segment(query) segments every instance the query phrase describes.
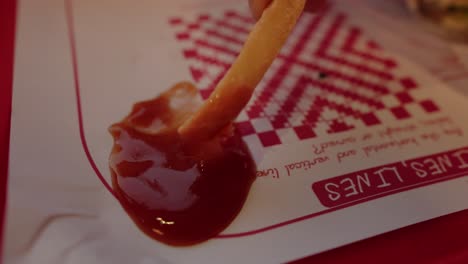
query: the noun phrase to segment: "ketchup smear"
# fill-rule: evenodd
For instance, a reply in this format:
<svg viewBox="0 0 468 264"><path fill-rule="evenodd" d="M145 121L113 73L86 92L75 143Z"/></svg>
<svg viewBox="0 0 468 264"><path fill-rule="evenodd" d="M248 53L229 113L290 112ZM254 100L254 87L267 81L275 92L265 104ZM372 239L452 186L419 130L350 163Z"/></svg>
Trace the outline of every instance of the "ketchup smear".
<svg viewBox="0 0 468 264"><path fill-rule="evenodd" d="M230 127L208 142L196 142L182 141L177 132L177 128L188 116L193 107L193 98L197 89L187 83L180 83L157 98L135 104L130 114L120 122L111 126L109 130L115 140L109 162L111 171L113 188L122 206L140 229L149 236L163 243L175 246L187 246L202 242L215 236L226 228L234 219L240 211L245 201L255 177L255 165L246 146L237 132Z"/></svg>

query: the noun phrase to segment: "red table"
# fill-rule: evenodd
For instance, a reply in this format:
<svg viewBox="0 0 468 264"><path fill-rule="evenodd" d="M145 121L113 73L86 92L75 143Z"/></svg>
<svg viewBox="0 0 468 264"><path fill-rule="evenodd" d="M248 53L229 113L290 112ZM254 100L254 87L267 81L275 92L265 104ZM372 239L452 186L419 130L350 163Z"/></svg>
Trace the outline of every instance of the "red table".
<svg viewBox="0 0 468 264"><path fill-rule="evenodd" d="M468 263L468 210L442 217L385 234L297 261L297 263ZM0 195L0 248L2 245L3 229L6 198L6 189L8 170L8 161L11 105L15 27L16 0L0 0L0 186L1 190Z"/></svg>

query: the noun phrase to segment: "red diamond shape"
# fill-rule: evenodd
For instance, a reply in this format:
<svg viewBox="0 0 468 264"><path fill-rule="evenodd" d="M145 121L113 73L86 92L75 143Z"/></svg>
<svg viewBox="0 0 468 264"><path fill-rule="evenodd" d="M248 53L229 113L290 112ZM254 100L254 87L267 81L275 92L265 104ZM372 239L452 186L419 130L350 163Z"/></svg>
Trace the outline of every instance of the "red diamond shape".
<svg viewBox="0 0 468 264"><path fill-rule="evenodd" d="M203 77L204 73L204 72L200 70L193 67L190 67L190 69L193 79L194 77L195 82L199 82L202 77Z"/></svg>
<svg viewBox="0 0 468 264"><path fill-rule="evenodd" d="M206 14L201 14L198 19L200 20L198 21L205 21L210 19L210 15Z"/></svg>
<svg viewBox="0 0 468 264"><path fill-rule="evenodd" d="M416 82L412 79L408 77L406 78L404 78L400 80L400 83L407 89L412 89L417 87L417 86Z"/></svg>
<svg viewBox="0 0 468 264"><path fill-rule="evenodd" d="M276 129L282 128L286 127L287 119L286 117L282 115L277 115L279 116L276 116L272 122L271 122L273 127Z"/></svg>
<svg viewBox="0 0 468 264"><path fill-rule="evenodd" d="M408 93L404 92L399 92L401 93L397 93L396 96L401 103L408 103L413 101L413 99Z"/></svg>
<svg viewBox="0 0 468 264"><path fill-rule="evenodd" d="M188 29L192 29L191 30L200 28L200 25L195 23L190 24L188 25Z"/></svg>
<svg viewBox="0 0 468 264"><path fill-rule="evenodd" d="M239 132L242 136L253 134L255 133L255 130L250 121L242 121L244 122L239 122L235 124L236 127Z"/></svg>
<svg viewBox="0 0 468 264"><path fill-rule="evenodd" d="M261 142L265 147L281 144L281 142L278 136L275 131L266 131L268 132L263 132L258 134L259 137Z"/></svg>
<svg viewBox="0 0 468 264"><path fill-rule="evenodd" d="M427 100L420 102L420 104L424 109L427 112L432 113L430 112L435 112L440 110L438 106L433 102L430 100Z"/></svg>
<svg viewBox="0 0 468 264"><path fill-rule="evenodd" d="M306 139L315 137L316 135L310 126L301 126L299 127L295 127L294 129L296 133L300 140L305 139Z"/></svg>
<svg viewBox="0 0 468 264"><path fill-rule="evenodd" d="M329 132L332 133L341 132L349 130L355 127L351 126L340 120L336 120L336 119L331 122Z"/></svg>
<svg viewBox="0 0 468 264"><path fill-rule="evenodd" d="M396 108L392 108L391 110L394 116L398 119L402 119L409 118L410 116L410 115L405 108L401 107L394 107Z"/></svg>
<svg viewBox="0 0 468 264"><path fill-rule="evenodd" d="M255 105L251 107L247 112L248 115L251 119L259 117L261 112L262 112L262 106L259 105Z"/></svg>
<svg viewBox="0 0 468 264"><path fill-rule="evenodd" d="M375 113L369 113L361 116L362 121L368 126L376 125L381 123L379 119L373 114Z"/></svg>
<svg viewBox="0 0 468 264"><path fill-rule="evenodd" d="M182 40L189 39L190 37L191 36L187 33L180 33L176 35L177 39Z"/></svg>
<svg viewBox="0 0 468 264"><path fill-rule="evenodd" d="M202 89L204 90L200 90L200 94L202 98L203 99L207 99L209 97L213 90L209 89Z"/></svg>
<svg viewBox="0 0 468 264"><path fill-rule="evenodd" d="M169 21L170 24L173 25L177 25L182 23L182 19L180 18L174 17L176 18L171 18Z"/></svg>
<svg viewBox="0 0 468 264"><path fill-rule="evenodd" d="M189 49L191 50L184 50L184 57L187 58L192 58L196 56L197 55L197 51L193 49Z"/></svg>

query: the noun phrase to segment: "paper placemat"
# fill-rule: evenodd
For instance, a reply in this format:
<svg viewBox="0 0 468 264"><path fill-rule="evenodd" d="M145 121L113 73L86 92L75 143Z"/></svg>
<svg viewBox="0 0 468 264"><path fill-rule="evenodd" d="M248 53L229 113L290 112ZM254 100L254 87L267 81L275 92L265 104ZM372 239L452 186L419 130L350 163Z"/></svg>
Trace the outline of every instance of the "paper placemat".
<svg viewBox="0 0 468 264"><path fill-rule="evenodd" d="M468 128L465 122L466 100L439 80L400 55L385 50L356 19L355 14L339 2L333 3L320 15L305 14L248 105L236 122L257 163L257 179L242 211L233 223L217 237L205 243L190 248L172 248L153 241L141 233L98 179L110 180L107 162L112 143L107 127L124 116L134 102L153 97L179 80L194 80L203 97L207 95L232 62L252 24L246 5L236 1L214 2L186 1L170 4L153 1L48 1L41 3L24 0L19 7L19 16L12 121L6 250L6 263L197 263L218 262L277 263L299 258L435 217L467 208Z"/></svg>

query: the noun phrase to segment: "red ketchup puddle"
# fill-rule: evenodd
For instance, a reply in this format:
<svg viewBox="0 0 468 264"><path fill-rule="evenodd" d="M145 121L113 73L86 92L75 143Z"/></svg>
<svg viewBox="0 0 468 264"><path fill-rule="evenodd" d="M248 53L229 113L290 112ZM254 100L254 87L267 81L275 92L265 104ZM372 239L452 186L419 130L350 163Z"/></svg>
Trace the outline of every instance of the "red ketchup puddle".
<svg viewBox="0 0 468 264"><path fill-rule="evenodd" d="M197 92L196 88L186 82L175 86L157 98L135 104L130 114L120 122L111 126L109 130L115 140L109 162L111 171L113 188L122 206L140 229L149 236L161 242L175 246L187 246L202 242L216 236L229 225L241 210L255 177L255 165L241 137L235 130L228 128L209 142L199 143L183 141L177 133L177 127L198 107L194 102Z"/></svg>

